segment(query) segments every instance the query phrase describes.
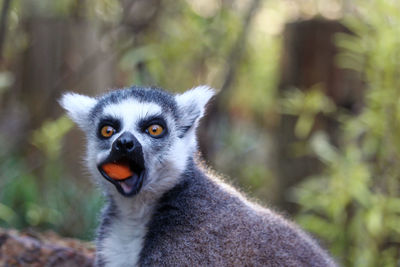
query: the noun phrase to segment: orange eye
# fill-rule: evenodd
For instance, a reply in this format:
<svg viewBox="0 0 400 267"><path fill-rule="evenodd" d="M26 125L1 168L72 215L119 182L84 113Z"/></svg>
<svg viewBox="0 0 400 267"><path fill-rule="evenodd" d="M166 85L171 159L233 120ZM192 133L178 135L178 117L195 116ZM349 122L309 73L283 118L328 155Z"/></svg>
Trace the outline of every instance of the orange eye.
<svg viewBox="0 0 400 267"><path fill-rule="evenodd" d="M153 137L157 137L161 135L164 131L164 128L160 125L156 124L154 124L152 125L147 128L147 132Z"/></svg>
<svg viewBox="0 0 400 267"><path fill-rule="evenodd" d="M102 127L100 132L102 137L107 138L111 137L115 132L115 130L112 126L106 125Z"/></svg>

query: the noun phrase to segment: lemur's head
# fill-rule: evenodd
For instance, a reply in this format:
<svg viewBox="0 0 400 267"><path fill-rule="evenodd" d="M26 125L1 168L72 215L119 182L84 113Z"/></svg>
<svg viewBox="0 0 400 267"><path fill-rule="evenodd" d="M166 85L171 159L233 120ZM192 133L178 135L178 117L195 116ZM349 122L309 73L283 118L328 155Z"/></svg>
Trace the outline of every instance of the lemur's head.
<svg viewBox="0 0 400 267"><path fill-rule="evenodd" d="M214 91L204 85L190 90L182 94L174 95L159 89L136 87L113 91L98 98L94 98L73 93L64 94L60 101L61 104L73 121L77 123L79 127L85 131L88 140L87 163L93 175L98 176L108 195L116 192L127 197L136 195L143 191L156 191L165 190L174 185L185 168L188 160L197 149L197 145L195 132L199 119L203 116L205 106L213 95Z"/></svg>

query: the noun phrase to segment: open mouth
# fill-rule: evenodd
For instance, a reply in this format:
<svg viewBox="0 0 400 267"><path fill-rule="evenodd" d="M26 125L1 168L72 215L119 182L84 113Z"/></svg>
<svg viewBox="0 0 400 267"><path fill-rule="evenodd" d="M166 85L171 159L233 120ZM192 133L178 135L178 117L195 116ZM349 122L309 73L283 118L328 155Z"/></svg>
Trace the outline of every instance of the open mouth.
<svg viewBox="0 0 400 267"><path fill-rule="evenodd" d="M116 159L108 159L102 163L97 166L100 172L108 181L112 183L121 194L125 196L133 196L137 194L140 190L142 186L143 182L143 178L145 173L144 167L139 166L135 162L131 160L127 157L123 157Z"/></svg>

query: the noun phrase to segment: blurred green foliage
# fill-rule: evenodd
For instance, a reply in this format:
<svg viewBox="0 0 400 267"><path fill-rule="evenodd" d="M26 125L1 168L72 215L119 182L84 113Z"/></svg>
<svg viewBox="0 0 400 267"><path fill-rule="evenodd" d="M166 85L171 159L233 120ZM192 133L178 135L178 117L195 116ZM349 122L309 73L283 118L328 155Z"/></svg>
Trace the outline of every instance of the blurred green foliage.
<svg viewBox="0 0 400 267"><path fill-rule="evenodd" d="M63 115L58 120L45 122L42 127L32 133L32 143L43 155L40 160L28 166L25 159L21 158L16 154L0 153L0 189L0 226L4 227L21 228L32 227L43 230L51 229L63 235L73 236L88 240L92 240L97 223L97 214L102 204L102 200L99 194L93 190L89 190L83 187L78 183L71 181L73 177L69 177L62 160L61 153L63 137L72 128L72 122ZM0 146L0 151L5 151ZM0 144L6 141L2 139Z"/></svg>
<svg viewBox="0 0 400 267"><path fill-rule="evenodd" d="M357 1L359 7L357 16L352 15L344 18L343 22L355 34L339 34L336 42L342 51L338 58L338 62L342 67L354 69L363 75L367 88L365 94L364 105L360 114L352 116L343 112L338 113L337 118L343 129L339 142L339 148L330 144L326 134L319 132L310 139L309 144L313 152L324 164L324 170L321 174L309 179L293 191L296 199L303 208L297 219L306 229L317 234L327 241L332 252L347 266L398 266L400 257L400 200L399 196L400 184L400 59L400 1Z"/></svg>
<svg viewBox="0 0 400 267"><path fill-rule="evenodd" d="M315 155L324 165L323 171L292 190L291 198L302 207L296 221L320 238L344 266L397 266L399 257L400 235L400 180L400 6L397 0L355 0L356 11L349 11L343 22L354 34L338 34L336 42L341 51L337 59L338 65L358 71L363 78L367 88L361 113L356 116L340 109L322 92L319 84L307 91L288 90L282 98L278 97L277 86L280 76L279 64L282 51L281 31L284 23L303 14L308 18L317 14L335 18L346 1L313 1L305 0L291 1L272 0L263 1L250 30L244 51L238 63L234 80L224 106L224 112L234 119L220 122L219 128L215 130L216 150L212 164L218 170L235 178L235 183L263 201L273 201L278 183L273 164L273 141L271 133L282 113L298 116L294 134L305 142L306 152ZM112 49L119 50L122 43L132 44L116 58L116 72L119 84L155 85L182 91L198 84L208 84L219 89L224 81L231 51L241 30L246 1L232 1L232 6L224 5L224 1L210 1L180 0L176 1L164 1L155 21L144 32L123 36ZM93 186L81 181L88 176L83 174L81 179L73 176L64 161L64 137L73 126L69 120L63 116L42 123L40 127L29 133L27 143L30 148L22 152L9 147L7 137L0 133L0 226L19 228L33 227L41 229L52 229L63 235L92 239L102 201L101 195ZM35 16L58 18L72 18L79 3L85 3L83 18L97 26L100 35L119 24L124 13L121 0L64 0L60 1L40 0L30 1L14 0L11 10L5 58L13 62L29 44L21 24L26 17ZM336 119L342 129L336 145L331 144L327 133L312 131L314 120L320 114ZM0 97L11 88L15 77L10 70L0 71ZM111 39L115 36L105 35L104 39Z"/></svg>
<svg viewBox="0 0 400 267"><path fill-rule="evenodd" d="M186 1L181 1L179 5L166 5L158 18L158 29L140 40L144 45L130 49L123 57L121 61L121 68L132 75L127 83L144 84L162 84L166 88L183 91L199 83L221 83L220 79L224 77L221 72L225 67L226 59L233 43L240 29L241 19L237 13L229 9L222 9L212 17L208 18L202 17L193 10ZM146 67L151 76L147 79L134 68L138 62L146 62Z"/></svg>

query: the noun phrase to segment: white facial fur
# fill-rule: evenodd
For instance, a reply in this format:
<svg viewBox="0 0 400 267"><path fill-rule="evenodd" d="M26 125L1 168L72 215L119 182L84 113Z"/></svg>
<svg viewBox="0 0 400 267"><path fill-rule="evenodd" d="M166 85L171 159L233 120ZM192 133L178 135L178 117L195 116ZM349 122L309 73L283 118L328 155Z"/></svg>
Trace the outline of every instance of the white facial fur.
<svg viewBox="0 0 400 267"><path fill-rule="evenodd" d="M207 103L214 94L213 90L206 86L200 86L183 93L175 96L179 117L177 121L171 113L164 114L160 105L152 102L140 102L132 97L119 102L106 105L102 111L102 114L95 114L116 118L122 121L123 128L110 139L110 144L123 132L128 131L132 133L142 145L147 176L142 189L143 193L152 191L152 195L160 195L177 183L179 176L184 170L187 160L197 149L197 143L195 133L198 122L203 115ZM87 164L91 172L100 182L108 193L117 195L115 188L100 175L97 169L97 164L106 158L110 151L111 145L106 149L100 149L97 144L95 131L97 131L97 125L91 125L89 118L89 114L98 101L98 99L72 93L68 93L62 96L60 103L67 110L68 114L86 133L88 137L88 143ZM137 126L138 120L161 113L166 121L169 133L168 138L169 149L155 152L151 149L152 143L156 141L149 136L141 132L138 132ZM188 129L182 134L182 129Z"/></svg>
<svg viewBox="0 0 400 267"><path fill-rule="evenodd" d="M143 185L142 192L151 191L155 191L155 188L162 189L170 176L176 177L183 169L185 160L188 156L187 152L181 154L185 156L185 159L179 158L178 161L174 161L167 164L160 158L170 158L167 153L171 152L171 150L164 150L160 153L164 155L154 155L153 143L158 141L153 138L146 133L144 133L138 129L138 122L144 119L162 114L167 123L169 134L168 138L170 143L175 142L180 143L176 135L174 120L170 114L163 114L162 109L159 105L152 103L141 103L136 100L131 98L124 101L106 106L102 112L103 116L121 119L122 127L119 132L110 138L110 144L114 142L120 135L126 131L132 133L142 146L145 162L145 166L147 174ZM89 140L89 147L94 149L92 153L89 149L88 157L88 161L96 164L91 169L104 161L111 151L111 146L104 150L99 150L96 146L96 140ZM110 193L119 197L118 192L115 192L115 187L101 177L102 183Z"/></svg>

